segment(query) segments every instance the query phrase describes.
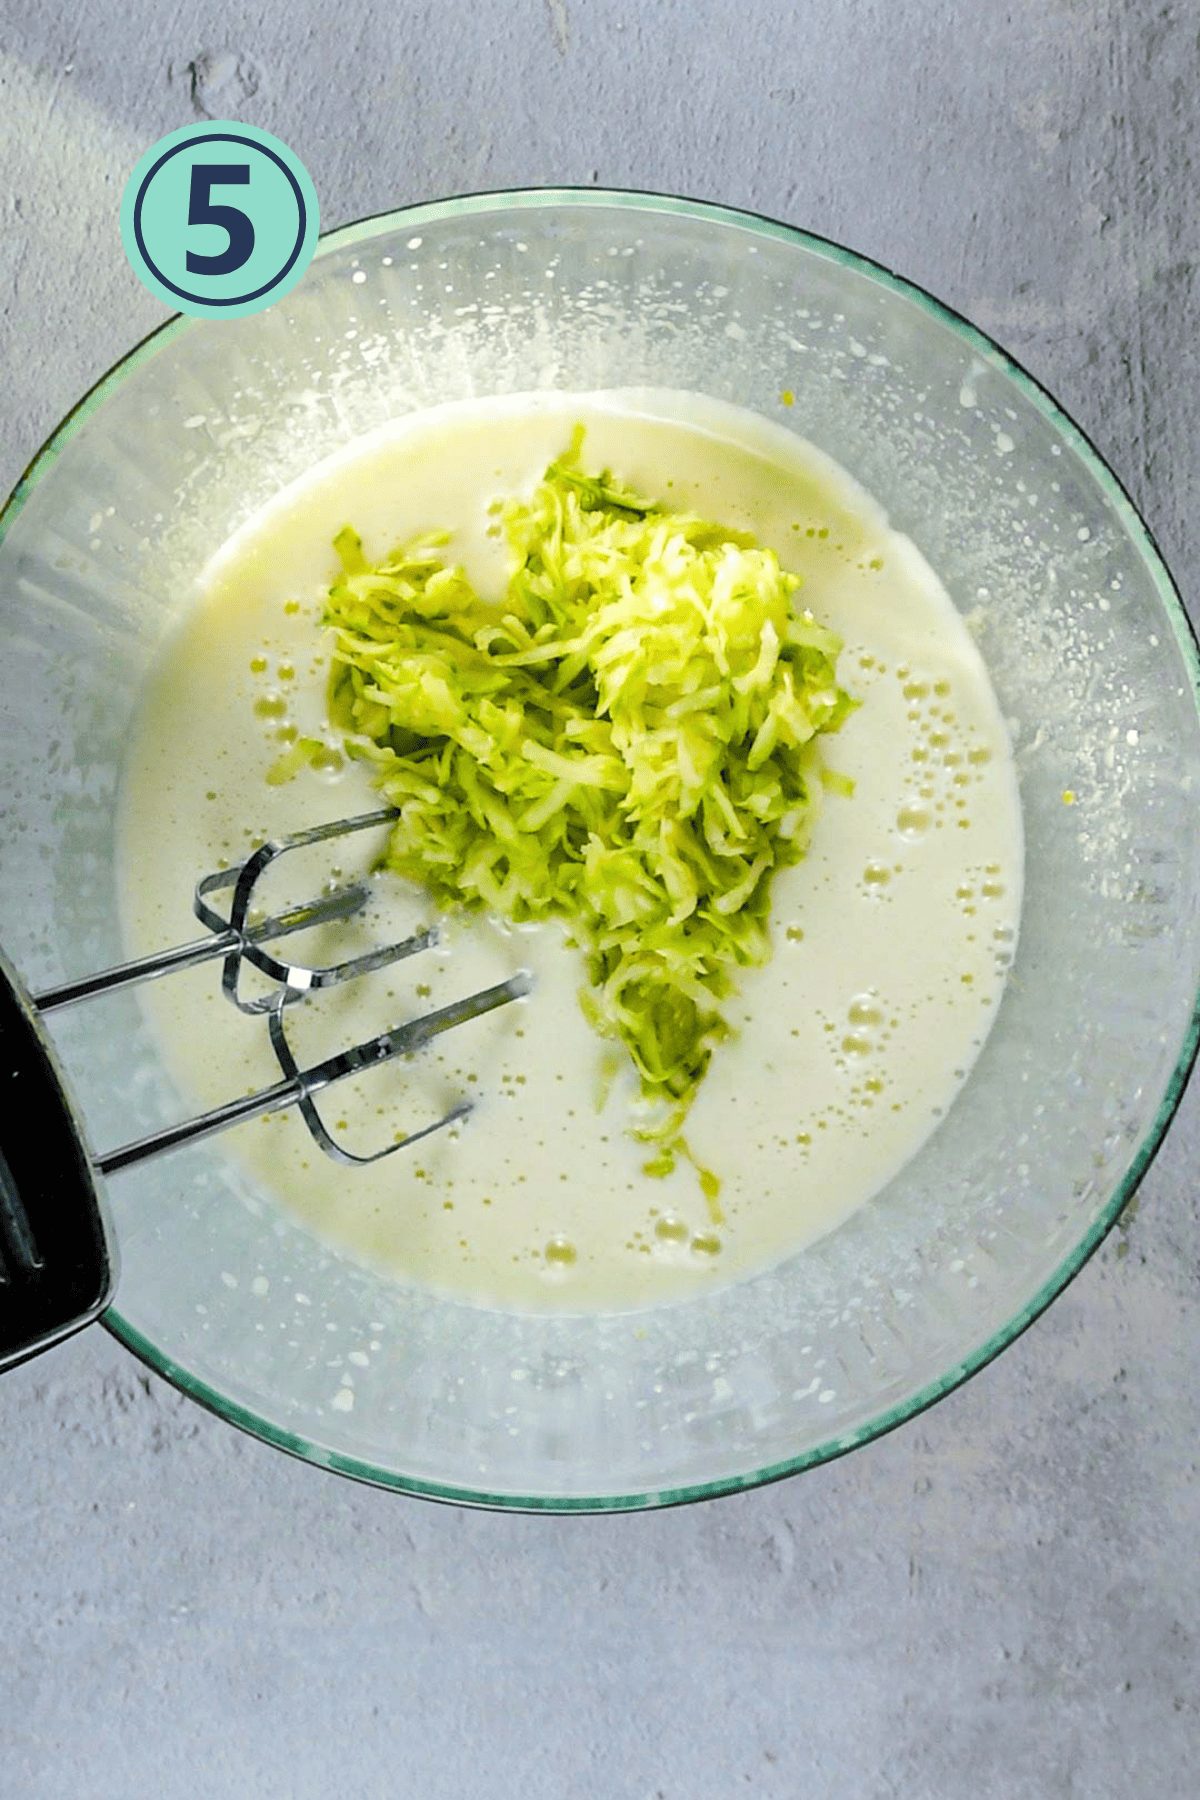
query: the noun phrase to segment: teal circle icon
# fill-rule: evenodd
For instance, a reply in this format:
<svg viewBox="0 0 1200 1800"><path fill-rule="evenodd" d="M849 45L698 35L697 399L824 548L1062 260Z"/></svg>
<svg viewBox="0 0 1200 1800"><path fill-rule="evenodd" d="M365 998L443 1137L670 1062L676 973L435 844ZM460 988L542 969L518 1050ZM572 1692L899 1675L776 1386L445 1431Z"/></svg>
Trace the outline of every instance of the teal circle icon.
<svg viewBox="0 0 1200 1800"><path fill-rule="evenodd" d="M120 229L127 258L143 284L171 307L193 316L233 318L259 312L283 296L300 279L313 255L320 225L316 191L304 165L285 144L264 131L232 121L205 121L165 136L142 157L127 183L121 204Z"/></svg>

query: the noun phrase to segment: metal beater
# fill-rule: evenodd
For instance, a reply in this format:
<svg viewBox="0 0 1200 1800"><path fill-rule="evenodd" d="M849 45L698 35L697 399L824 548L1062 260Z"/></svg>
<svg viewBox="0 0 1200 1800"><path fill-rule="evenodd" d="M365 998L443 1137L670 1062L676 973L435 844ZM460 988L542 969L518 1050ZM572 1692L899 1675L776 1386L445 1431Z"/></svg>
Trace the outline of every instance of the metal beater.
<svg viewBox="0 0 1200 1800"><path fill-rule="evenodd" d="M369 891L365 882L352 882L263 918L257 915L254 897L267 870L288 853L388 823L399 815L388 807L268 841L235 867L204 876L195 888L194 909L208 935L189 943L32 995L0 954L0 1353L0 1369L25 1359L98 1316L112 1297L116 1280L115 1245L99 1178L256 1116L297 1105L312 1137L326 1154L347 1165L370 1164L466 1117L472 1102L460 1101L435 1122L403 1135L368 1156L351 1153L335 1142L322 1120L314 1097L337 1082L418 1050L437 1036L525 995L532 985L526 972L410 1020L303 1069L298 1065L286 1036L286 1009L309 993L351 980L412 956L437 941L432 928L345 960L319 966L284 961L266 947L296 933L348 918L364 907ZM42 1017L62 1007L222 957L222 991L244 1014L265 1015L269 1038L282 1073L279 1082L100 1155L90 1156ZM243 979L247 964L268 980L266 991L250 994ZM228 916L212 902L224 893L230 894Z"/></svg>

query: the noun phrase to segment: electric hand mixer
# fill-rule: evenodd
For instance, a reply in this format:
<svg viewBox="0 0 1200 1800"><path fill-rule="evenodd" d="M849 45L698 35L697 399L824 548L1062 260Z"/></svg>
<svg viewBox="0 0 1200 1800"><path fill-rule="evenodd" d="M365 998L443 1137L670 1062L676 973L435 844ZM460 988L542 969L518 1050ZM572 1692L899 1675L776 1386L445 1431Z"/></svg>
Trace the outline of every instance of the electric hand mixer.
<svg viewBox="0 0 1200 1800"><path fill-rule="evenodd" d="M254 900L266 871L287 853L387 823L398 815L386 808L266 842L237 866L206 875L195 886L194 909L208 936L30 996L5 958L0 955L0 1077L4 1090L0 1144L0 1370L33 1355L101 1315L116 1286L116 1253L100 1180L136 1163L259 1115L297 1105L312 1137L326 1154L351 1166L374 1162L466 1117L472 1103L462 1100L435 1121L363 1156L338 1146L323 1122L314 1097L336 1082L418 1050L433 1038L527 994L532 983L525 972L404 1023L301 1069L285 1035L286 1009L305 995L370 973L429 948L437 936L431 928L348 959L319 966L285 962L265 947L288 936L353 916L369 897L366 883L352 882L302 904L259 918ZM91 1154L41 1017L53 1010L216 958L223 958L221 989L232 1004L248 1015L263 1015L282 1077L278 1082L100 1155ZM247 964L267 978L267 991L251 995L243 978ZM228 917L213 904L213 897L231 890Z"/></svg>

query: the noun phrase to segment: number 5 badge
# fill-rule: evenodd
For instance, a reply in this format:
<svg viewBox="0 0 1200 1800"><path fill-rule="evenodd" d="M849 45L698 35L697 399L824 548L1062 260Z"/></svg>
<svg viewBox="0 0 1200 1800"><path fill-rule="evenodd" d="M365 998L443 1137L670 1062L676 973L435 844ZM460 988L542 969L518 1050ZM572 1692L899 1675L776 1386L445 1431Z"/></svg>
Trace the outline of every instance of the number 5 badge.
<svg viewBox="0 0 1200 1800"><path fill-rule="evenodd" d="M319 224L317 195L305 167L288 147L266 132L232 121L205 121L165 136L142 157L125 187L120 214L121 236L129 262L144 285L173 308L194 316L231 318L261 311L289 291L304 273L315 249Z"/></svg>

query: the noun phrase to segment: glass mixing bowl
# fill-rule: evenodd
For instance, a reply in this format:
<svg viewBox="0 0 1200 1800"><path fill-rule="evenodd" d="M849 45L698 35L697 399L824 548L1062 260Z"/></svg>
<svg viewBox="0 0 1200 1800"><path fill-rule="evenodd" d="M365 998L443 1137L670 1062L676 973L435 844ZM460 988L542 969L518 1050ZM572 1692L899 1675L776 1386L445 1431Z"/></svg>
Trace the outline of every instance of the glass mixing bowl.
<svg viewBox="0 0 1200 1800"><path fill-rule="evenodd" d="M640 385L698 390L793 426L848 468L916 542L974 625L1016 744L1027 838L1026 894L1018 954L993 1033L960 1097L925 1147L884 1192L824 1241L767 1273L685 1303L624 1316L522 1317L459 1304L381 1277L318 1242L234 1168L218 1139L110 1182L123 1274L106 1324L131 1349L201 1403L274 1444L336 1471L424 1495L505 1507L576 1510L648 1506L748 1487L847 1451L923 1408L994 1356L1060 1291L1115 1220L1163 1136L1196 1049L1200 934L1200 752L1196 645L1168 574L1118 482L1052 401L993 344L925 295L862 259L790 228L711 206L638 194L534 191L432 203L349 227L327 237L299 287L267 311L240 320L169 323L102 380L43 449L4 513L0 565L3 827L0 939L32 988L100 966L119 955L112 830L123 741L142 678L211 554L265 501L319 458L395 414L477 394ZM133 998L56 1019L55 1031L95 1143L119 1143L180 1113Z"/></svg>

